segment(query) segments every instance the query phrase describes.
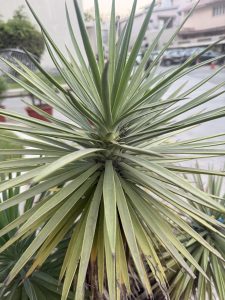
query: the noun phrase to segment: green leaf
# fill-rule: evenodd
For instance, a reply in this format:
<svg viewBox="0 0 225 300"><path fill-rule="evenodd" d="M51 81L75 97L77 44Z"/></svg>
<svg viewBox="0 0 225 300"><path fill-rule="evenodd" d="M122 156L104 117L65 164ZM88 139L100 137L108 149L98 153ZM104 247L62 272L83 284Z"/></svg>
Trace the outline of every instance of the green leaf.
<svg viewBox="0 0 225 300"><path fill-rule="evenodd" d="M58 225L66 216L71 210L75 205L76 203L83 195L92 184L95 179L94 177L93 180L90 180L83 184L73 195L69 197L65 203L61 206L59 210L58 209L54 215L53 215L34 240L29 246L17 262L11 271L6 281L6 285L10 283L29 260L32 256L35 253L45 240Z"/></svg>
<svg viewBox="0 0 225 300"><path fill-rule="evenodd" d="M100 76L99 71L94 54L90 43L86 29L81 13L77 0L74 0L74 4L77 17L79 25L79 27L85 50L92 72L96 86L100 94L101 89L100 86Z"/></svg>
<svg viewBox="0 0 225 300"><path fill-rule="evenodd" d="M76 291L76 299L81 299L83 296L83 291L86 274L90 257L92 245L93 243L95 232L98 216L101 198L102 198L102 194L103 178L101 177L96 188L94 195L89 208L85 228L82 246L80 258L80 262L77 282Z"/></svg>
<svg viewBox="0 0 225 300"><path fill-rule="evenodd" d="M105 169L103 187L104 210L105 212L105 220L108 236L111 251L113 256L115 256L116 236L116 220L117 216L116 207L116 200L117 202L116 195L115 176L112 161L107 160L105 164Z"/></svg>
<svg viewBox="0 0 225 300"><path fill-rule="evenodd" d="M109 91L108 74L108 63L106 63L106 64L103 71L102 78L102 99L105 115L105 121L107 125L107 126L111 131L112 121L111 105L110 100Z"/></svg>
<svg viewBox="0 0 225 300"><path fill-rule="evenodd" d="M115 254L112 253L109 237L107 227L106 220L107 220L105 216L104 229L104 237L105 251L106 267L107 279L109 290L110 299L116 299L116 269L115 258Z"/></svg>
<svg viewBox="0 0 225 300"><path fill-rule="evenodd" d="M210 204L212 204L212 199L205 193L196 188L184 179L174 174L170 171L167 170L167 169L152 162L147 161L139 158L135 158L128 155L122 155L125 157L141 166L142 166L167 180L176 186L177 186L183 189L187 192L189 192L195 196ZM223 207L215 203L217 207L221 208L220 209L225 211Z"/></svg>
<svg viewBox="0 0 225 300"><path fill-rule="evenodd" d="M96 30L97 44L98 52L99 68L102 73L104 66L104 53L103 49L102 34L101 23L101 19L99 9L98 0L96 0L94 1L95 9L95 18Z"/></svg>
<svg viewBox="0 0 225 300"><path fill-rule="evenodd" d="M59 169L65 166L70 163L88 156L88 157L94 153L99 152L97 151L102 151L102 149L92 148L94 149L90 149L80 150L73 153L68 154L54 161L55 162L49 165L40 172L38 176L36 176L33 180L34 183L38 182L42 180Z"/></svg>
<svg viewBox="0 0 225 300"><path fill-rule="evenodd" d="M131 52L123 72L121 78L116 95L116 98L114 102L114 107L119 107L119 102L121 107L124 101L123 98L130 76L131 73L141 46L150 21L155 4L155 0L153 0L148 10L145 18L141 28L138 35Z"/></svg>
<svg viewBox="0 0 225 300"><path fill-rule="evenodd" d="M119 180L118 176L116 176L116 188L118 201L117 199L117 205L122 224L125 236L133 258L136 267L140 277L145 287L149 294L153 294L152 293L148 279L144 267L137 244L134 228L130 214L127 202Z"/></svg>
<svg viewBox="0 0 225 300"><path fill-rule="evenodd" d="M115 101L118 88L123 70L126 63L126 62L128 51L131 35L134 19L136 9L137 1L138 0L134 0L133 3L132 10L127 24L126 27L123 40L122 41L121 47L116 68L114 77L114 81L112 89L112 100L113 105L117 104L115 102ZM113 110L115 106L114 105Z"/></svg>
<svg viewBox="0 0 225 300"><path fill-rule="evenodd" d="M110 96L112 96L112 88L114 80L114 76L116 61L115 63L116 53L116 24L115 5L115 0L112 0L111 15L110 22L109 41L109 69L108 73L109 85ZM113 101L113 100L111 97L110 100L111 104Z"/></svg>

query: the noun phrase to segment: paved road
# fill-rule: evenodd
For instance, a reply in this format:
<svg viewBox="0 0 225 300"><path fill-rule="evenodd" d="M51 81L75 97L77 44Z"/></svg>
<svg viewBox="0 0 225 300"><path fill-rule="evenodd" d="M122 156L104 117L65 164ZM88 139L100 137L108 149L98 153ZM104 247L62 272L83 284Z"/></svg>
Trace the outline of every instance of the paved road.
<svg viewBox="0 0 225 300"><path fill-rule="evenodd" d="M206 123L194 129L188 131L179 136L179 139L205 136L206 135L211 135L223 132L225 132L225 118ZM219 68L217 66L215 70L211 70L210 66L207 66L195 71L176 82L173 86L171 90L175 89L183 83L187 81L186 89L188 89L201 80L207 76L209 76ZM5 99L4 103L7 109L15 111L26 115L25 109L25 105L18 97L13 99ZM215 84L222 83L225 79L225 70L222 70L216 77L212 78L209 82L199 89L197 93L195 92L191 97L198 94L202 93L211 88L215 86ZM196 112L204 110L214 109L225 105L225 94L210 102L195 109L195 113ZM225 158L216 159L212 159L202 160L202 166L207 167L209 163L212 163L218 167L222 168L225 162ZM61 117L58 113L54 112L55 116ZM161 70L163 71L166 69L162 66Z"/></svg>
<svg viewBox="0 0 225 300"><path fill-rule="evenodd" d="M205 66L207 67L203 67L192 72L191 78L192 77L198 80L198 79L200 80L207 77L208 76L213 75L218 68L216 65L216 67L212 69L210 66ZM215 84L221 83L225 81L225 67L224 65L224 69L221 70L216 76L211 79L210 78L210 83Z"/></svg>

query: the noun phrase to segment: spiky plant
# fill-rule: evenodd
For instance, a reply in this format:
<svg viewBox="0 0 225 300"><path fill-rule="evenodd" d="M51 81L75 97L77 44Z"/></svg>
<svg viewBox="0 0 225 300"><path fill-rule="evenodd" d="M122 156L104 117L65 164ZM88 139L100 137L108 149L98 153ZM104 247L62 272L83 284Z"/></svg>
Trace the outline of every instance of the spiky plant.
<svg viewBox="0 0 225 300"><path fill-rule="evenodd" d="M176 262L170 260L167 264L170 270L168 276L170 284L170 292L172 300L177 300L181 299L186 300L193 299L200 300L212 300L216 299L220 300L225 299L225 267L224 262L218 259L219 258L209 251L196 240L186 235L187 236L181 236L181 239L187 249L206 273L207 278L202 275L193 265L191 267L196 276L195 280L177 268ZM221 177L209 176L206 184L204 183L204 179L199 174L194 177L195 184L198 188L212 195L212 199L216 199L220 204L225 205L224 182ZM220 234L216 234L203 224L195 220L190 220L191 227L199 234L215 249L225 258L225 241L223 237L224 230L221 230ZM195 207L213 218L224 224L225 220L225 214L200 205L194 204Z"/></svg>
<svg viewBox="0 0 225 300"><path fill-rule="evenodd" d="M27 137L13 140L30 148L19 152L34 156L12 161L0 163L0 169L2 173L9 169L23 174L0 185L0 191L16 186L22 186L31 183L30 189L0 205L0 210L7 209L56 186L57 190L32 208L32 212L23 215L9 228L0 231L0 237L18 227L17 232L0 249L1 253L13 244L35 232L36 236L24 252L8 275L5 282L7 286L32 259L33 264L27 272L26 277L42 265L64 237L71 232L70 239L59 277L63 284L62 299L66 300L70 289L75 290L75 299L94 298L126 299L132 292L137 282L141 283L146 299L153 296L152 287L147 274L150 269L154 278L163 292L165 299L169 298L164 262L160 260L158 249L165 248L188 275L195 277L192 266L205 276L205 272L176 236L174 229L182 229L221 260L221 254L183 220L180 214L192 217L218 233L223 224L186 201L188 199L207 208L224 211L224 207L180 176L182 172L199 173L209 173L208 171L179 167L174 164L183 160L188 160L201 156L224 155L224 150L213 149L214 143L211 136L177 142L169 139L184 130L225 115L225 107L193 115L183 114L221 95L225 91L220 89L225 83L220 84L198 96L194 96L193 92L206 83L209 78L200 82L187 91L182 91L182 86L172 93L167 94L170 86L180 78L195 69L208 64L211 60L192 67L197 55L175 69L157 73L155 70L164 52L172 42L176 34L173 35L152 64L146 70L145 66L151 53L156 47L164 29L162 29L146 53L140 65L134 68L136 58L145 35L155 3L154 0L148 11L135 43L130 52L129 47L137 0L134 1L130 17L120 37L117 39L115 16L115 0L112 1L108 60L104 62L104 57L98 1L95 1L96 31L98 50L98 60L94 55L77 1L73 0L84 46L85 54L80 49L73 29L73 25L66 7L68 25L76 56L68 49L68 57L64 56L52 39L31 7L31 11L41 28L49 54L68 87L64 88L33 59L37 67L47 79L43 80L18 61L19 68L9 62L3 60L29 83L8 74L14 80L36 97L51 105L66 118L62 120L52 117L34 107L33 109L44 115L50 122L37 120L1 110L1 113L22 124L7 124L0 127L9 130L25 133ZM224 172L215 172L215 174L224 176ZM182 120L176 120L176 116L183 116Z"/></svg>
<svg viewBox="0 0 225 300"><path fill-rule="evenodd" d="M42 268L33 274L29 278L25 278L26 273L29 268L29 264L23 267L11 283L7 287L4 283L4 280L17 262L22 254L35 238L35 233L26 236L22 239L15 243L0 255L0 299L5 300L36 300L41 299L45 300L49 299L54 300L60 300L61 289L58 284L57 274L59 274L60 258L60 254L66 241L62 241L55 253L51 254ZM0 212L0 229L2 233L0 240L0 247L3 247L11 238L16 233L16 227L11 231L11 230L14 226L13 224L19 219L21 214L24 216L32 214L34 199L38 206L40 206L39 202L42 201L43 194L37 198L33 197L25 201L23 208L16 205ZM12 187L1 193L0 202L3 204L12 197L16 197L20 195L20 187ZM1 175L1 182L14 177L10 172L4 179ZM11 229L7 234L4 234L4 230L6 230ZM70 294L68 299L73 299L72 295Z"/></svg>
<svg viewBox="0 0 225 300"><path fill-rule="evenodd" d="M8 148L9 149L20 150L24 149L23 146L24 145L13 143L13 139L11 141L10 138L17 138L15 137L17 136L13 133L8 131L0 130L0 151L2 151L2 153L0 153L0 160L1 162L6 160L15 159L20 157L21 159L21 155L20 154L14 155L16 154L7 153ZM4 151L5 150L7 151Z"/></svg>

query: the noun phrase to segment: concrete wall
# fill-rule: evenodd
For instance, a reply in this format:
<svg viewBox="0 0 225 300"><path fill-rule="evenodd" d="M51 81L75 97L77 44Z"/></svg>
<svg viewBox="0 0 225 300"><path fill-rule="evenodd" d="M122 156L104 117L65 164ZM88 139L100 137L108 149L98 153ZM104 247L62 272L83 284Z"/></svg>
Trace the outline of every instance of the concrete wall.
<svg viewBox="0 0 225 300"><path fill-rule="evenodd" d="M72 50L72 43L70 39L69 32L67 28L66 16L65 11L65 0L29 0L30 4L31 4L35 11L42 21L45 26L48 30L54 40L62 51L66 54L65 44ZM11 18L14 12L19 6L24 5L27 13L33 23L36 23L27 6L24 0L0 0L0 14L3 20L8 20L6 19ZM73 4L73 0L67 0L68 7L72 17L74 28L76 35L79 44L82 44L80 34L78 30L78 26L77 21L74 10ZM49 69L53 68L53 64L46 50L42 58L42 65ZM82 9L82 0L79 0L80 6Z"/></svg>
<svg viewBox="0 0 225 300"><path fill-rule="evenodd" d="M161 38L158 43L157 48L159 49L163 48L175 32L178 29L175 27L173 28L167 29L162 33ZM155 39L158 33L158 31L148 31L146 35L147 36L147 40L150 46Z"/></svg>
<svg viewBox="0 0 225 300"><path fill-rule="evenodd" d="M96 35L95 22L93 21L91 22L86 23L86 29L88 33L91 45L93 50L96 56L98 53L97 46ZM103 23L102 25L101 23L102 32L102 36L103 46L105 57L108 57L108 48L109 30L109 24L105 23Z"/></svg>
<svg viewBox="0 0 225 300"><path fill-rule="evenodd" d="M92 46L92 48L95 54L97 54L97 50L96 37L95 22L91 22L87 24L86 23L86 28L89 36L90 42Z"/></svg>
<svg viewBox="0 0 225 300"><path fill-rule="evenodd" d="M137 37L143 22L145 17L145 14L137 14L135 17L133 28L131 36L131 40L130 45L131 46L133 45ZM124 19L120 21L119 28L119 34L121 34L127 22L127 19Z"/></svg>
<svg viewBox="0 0 225 300"><path fill-rule="evenodd" d="M213 16L213 7L214 7L219 4L214 4L212 3L211 5L197 9L194 11L193 15L189 18L184 26L184 29L204 30L206 29L220 27L225 26L225 14L224 14ZM225 4L225 0L220 2Z"/></svg>

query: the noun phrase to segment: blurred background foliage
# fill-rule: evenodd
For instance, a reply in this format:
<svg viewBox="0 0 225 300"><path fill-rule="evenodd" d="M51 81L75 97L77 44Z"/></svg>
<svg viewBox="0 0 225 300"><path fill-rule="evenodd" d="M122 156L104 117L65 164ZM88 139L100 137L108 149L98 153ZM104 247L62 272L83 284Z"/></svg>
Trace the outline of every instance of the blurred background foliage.
<svg viewBox="0 0 225 300"><path fill-rule="evenodd" d="M5 22L0 20L0 49L15 48L21 49L25 49L39 58L40 58L43 53L45 48L43 39L41 34L29 20L24 12L23 6L16 10L12 18Z"/></svg>

